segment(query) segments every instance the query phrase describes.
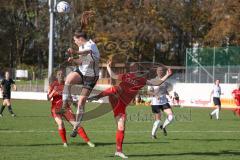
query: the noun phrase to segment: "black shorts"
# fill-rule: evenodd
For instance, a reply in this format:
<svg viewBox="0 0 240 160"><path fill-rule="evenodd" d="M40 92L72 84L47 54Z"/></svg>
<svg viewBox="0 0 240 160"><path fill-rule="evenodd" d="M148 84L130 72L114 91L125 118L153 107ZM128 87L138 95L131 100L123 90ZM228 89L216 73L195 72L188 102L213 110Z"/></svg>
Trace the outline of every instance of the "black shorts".
<svg viewBox="0 0 240 160"><path fill-rule="evenodd" d="M3 100L6 99L11 99L11 94L9 93L3 93Z"/></svg>
<svg viewBox="0 0 240 160"><path fill-rule="evenodd" d="M175 100L179 101L179 97L174 97Z"/></svg>
<svg viewBox="0 0 240 160"><path fill-rule="evenodd" d="M78 73L81 77L82 78L82 82L83 88L85 88L91 90L93 89L96 84L98 80L99 76L92 77L88 76L84 76L81 72L77 66L73 71Z"/></svg>
<svg viewBox="0 0 240 160"><path fill-rule="evenodd" d="M156 113L154 114L160 113L160 110L164 111L164 110L172 107L168 104L170 103L167 103L163 105L151 105L152 111L152 113Z"/></svg>
<svg viewBox="0 0 240 160"><path fill-rule="evenodd" d="M213 99L214 105L218 105L221 106L221 103L220 98L216 97L213 97Z"/></svg>

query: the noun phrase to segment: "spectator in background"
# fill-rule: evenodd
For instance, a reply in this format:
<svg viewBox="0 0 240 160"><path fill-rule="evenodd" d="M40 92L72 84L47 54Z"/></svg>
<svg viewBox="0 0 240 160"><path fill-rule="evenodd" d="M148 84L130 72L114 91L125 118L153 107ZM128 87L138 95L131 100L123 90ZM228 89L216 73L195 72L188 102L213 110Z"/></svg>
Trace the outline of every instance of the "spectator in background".
<svg viewBox="0 0 240 160"><path fill-rule="evenodd" d="M175 91L173 93L173 104L178 104L176 105L180 106L180 102L178 93Z"/></svg>

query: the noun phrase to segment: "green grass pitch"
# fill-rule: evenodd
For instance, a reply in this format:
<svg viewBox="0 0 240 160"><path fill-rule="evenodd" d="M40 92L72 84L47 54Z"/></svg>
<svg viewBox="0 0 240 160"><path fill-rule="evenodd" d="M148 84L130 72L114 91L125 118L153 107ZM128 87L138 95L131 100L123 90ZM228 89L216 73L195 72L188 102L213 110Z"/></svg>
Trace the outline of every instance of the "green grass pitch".
<svg viewBox="0 0 240 160"><path fill-rule="evenodd" d="M152 140L150 136L152 125L151 112L150 107L140 106L129 106L127 111L128 117L126 132L123 148L126 155L133 160L188 160L192 159L213 160L240 159L240 119L234 116L232 112L224 109L221 113L221 120L210 120L208 115L211 109L205 109L195 108L191 109L187 108L173 108L176 115L176 120L168 128L168 136L165 138L159 129L157 140ZM69 146L68 148L64 148L61 143L60 137L58 136L57 127L50 115L50 106L49 102L41 101L13 100L13 108L18 117L15 118L11 117L6 108L3 114L4 116L0 120L0 160L37 160L41 159L58 160L104 160L121 159L113 157L115 150L115 132L116 128L112 113L105 114L101 117L82 123L91 140L96 144L96 148L89 148L79 137L73 138L69 137L71 126L67 125ZM86 106L89 111L97 105L93 103L88 103Z"/></svg>

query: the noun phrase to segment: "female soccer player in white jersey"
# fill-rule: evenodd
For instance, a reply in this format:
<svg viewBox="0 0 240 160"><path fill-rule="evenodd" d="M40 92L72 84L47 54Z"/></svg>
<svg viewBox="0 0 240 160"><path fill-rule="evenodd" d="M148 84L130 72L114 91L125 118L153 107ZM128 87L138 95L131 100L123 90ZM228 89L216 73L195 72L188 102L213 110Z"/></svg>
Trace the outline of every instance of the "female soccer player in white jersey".
<svg viewBox="0 0 240 160"><path fill-rule="evenodd" d="M211 96L213 96L214 107L215 105L216 109L211 112L210 115L210 119L212 119L212 116L215 115L217 120L219 119L219 113L221 109L221 103L220 99L221 93L221 88L219 84L220 84L220 80L216 80L212 91L211 94Z"/></svg>
<svg viewBox="0 0 240 160"><path fill-rule="evenodd" d="M70 54L77 54L79 55L78 64L79 64L77 68L67 76L64 87L63 100L63 104L62 109L59 113L64 112L64 108L66 107L69 100L71 100L71 94L70 89L71 91L71 86L75 84L81 84L82 86L80 93L76 115L76 125L74 125L73 130L73 131L70 136L72 137L76 137L77 133L77 129L79 126L83 116L85 103L88 96L89 96L97 81L99 76L99 64L100 54L96 44L90 39L88 39L86 33L82 32L83 27L87 25L88 18L90 17L91 12L85 12L82 16L81 23L81 27L80 29L75 31L73 38L75 43L78 47L79 49L78 51L74 50L70 47L67 52ZM71 61L74 59L70 58L67 60Z"/></svg>
<svg viewBox="0 0 240 160"><path fill-rule="evenodd" d="M164 82L159 86L152 86L149 92L150 95L152 95L151 101L151 105L153 114L155 114L155 121L153 125L152 132L152 138L154 139L158 138L156 137L157 129L160 127L163 131L164 135L167 136L167 134L166 127L172 122L174 117L173 112L169 103L168 104L168 100L167 95L169 95L168 91L169 83L165 82ZM163 75L164 77L164 72L162 67L158 67L156 71L157 75L155 78L156 79L162 79ZM163 111L167 115L166 119L162 125L161 124L161 111Z"/></svg>
<svg viewBox="0 0 240 160"><path fill-rule="evenodd" d="M80 62L79 66L72 72L67 76L64 87L63 100L63 107L64 109L67 104L68 99L69 101L71 86L74 84L82 84L82 88L80 92L80 94L76 115L76 122L77 122L73 129L73 131L71 135L71 137L75 137L77 134L77 129L79 126L84 112L84 108L86 101L87 97L89 96L97 81L99 76L99 64L98 66L100 55L98 49L96 45L92 40L88 40L86 34L80 31L76 31L74 35L74 40L78 47L79 47L79 51L76 51L71 48L68 49L68 53L71 54L79 54L79 58ZM73 60L70 57L69 61Z"/></svg>

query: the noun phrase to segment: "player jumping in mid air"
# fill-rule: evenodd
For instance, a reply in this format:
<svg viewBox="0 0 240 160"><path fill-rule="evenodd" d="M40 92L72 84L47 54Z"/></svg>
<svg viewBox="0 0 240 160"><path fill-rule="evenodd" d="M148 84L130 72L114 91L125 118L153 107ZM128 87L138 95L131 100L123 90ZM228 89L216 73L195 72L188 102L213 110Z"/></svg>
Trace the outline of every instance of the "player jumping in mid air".
<svg viewBox="0 0 240 160"><path fill-rule="evenodd" d="M72 125L76 124L75 123L75 116L72 111L69 105L66 107L66 111L64 114L60 115L61 114L56 114L56 110L57 111L61 108L62 104L62 95L64 84L64 78L63 73L60 69L57 73L57 80L53 81L49 86L48 93L48 99L51 100L51 112L54 119L58 126L58 131L63 143L64 147L67 147L67 143L66 132L64 124L62 119L63 117ZM95 147L95 146L89 139L83 128L84 127L79 127L77 131L79 135L89 146L90 147Z"/></svg>
<svg viewBox="0 0 240 160"><path fill-rule="evenodd" d="M122 146L124 138L124 134L126 121L126 108L129 104L135 97L138 93L139 90L146 85L153 85L155 86L159 85L165 81L171 74L171 70L168 70L166 75L161 79L147 80L144 74L142 74L138 71L138 67L136 63L132 63L130 66L130 73L123 74L117 75L112 71L110 66L112 62L113 61L109 61L107 64L107 68L108 72L113 79L117 79L121 81L119 85L118 86L114 86L107 89L99 94L95 96L91 97L88 98L89 101L96 100L103 97L108 96L109 98L110 103L113 109L113 111L117 126L116 139L116 149L115 156L118 156L122 158L128 158L122 151Z"/></svg>
<svg viewBox="0 0 240 160"><path fill-rule="evenodd" d="M155 121L153 125L152 132L152 138L154 139L158 138L156 137L157 129L160 128L162 129L165 136L167 136L167 134L166 127L172 122L174 117L173 112L169 103L168 102L167 94L168 95L170 94L168 93L169 83L165 82L164 82L160 85L162 86L151 86L150 89L149 94L152 95L151 105L152 109L152 111L155 115ZM158 67L156 71L157 75L155 78L160 80L162 79L164 75L164 71L162 67ZM160 109L161 110L167 115L166 119L162 125L161 124L161 113Z"/></svg>
<svg viewBox="0 0 240 160"><path fill-rule="evenodd" d="M233 112L234 112L234 114L240 117L240 84L239 84L237 89L235 89L232 91L232 95L235 101L235 103L237 107Z"/></svg>
<svg viewBox="0 0 240 160"><path fill-rule="evenodd" d="M79 66L72 72L66 77L65 86L64 84L63 100L62 111L61 109L60 113L64 113L64 111L68 103L71 99L71 86L75 84L80 84L82 85L82 89L80 90L80 94L76 115L76 123L73 128L73 130L70 136L72 137L76 137L78 128L79 127L83 117L84 112L84 108L86 101L87 97L89 96L97 81L99 76L99 64L100 54L96 44L90 39L88 39L86 33L82 32L82 27L87 24L87 19L89 16L92 12L84 12L82 18L81 22L82 22L81 27L80 29L75 31L73 38L75 43L78 47L79 49L78 51L74 50L71 48L68 49L68 54L78 54L79 56L79 63L78 61ZM70 58L69 57L68 61L72 61L74 59Z"/></svg>
<svg viewBox="0 0 240 160"><path fill-rule="evenodd" d="M5 108L5 106L7 106L10 114L14 117L16 117L16 116L13 111L12 108L11 103L10 99L11 101L11 87L13 84L13 90L17 91L16 90L17 88L14 81L10 78L10 76L9 72L5 72L5 79L3 79L1 83L0 90L2 93L3 98L3 102L0 110L0 117L3 117L2 113Z"/></svg>

